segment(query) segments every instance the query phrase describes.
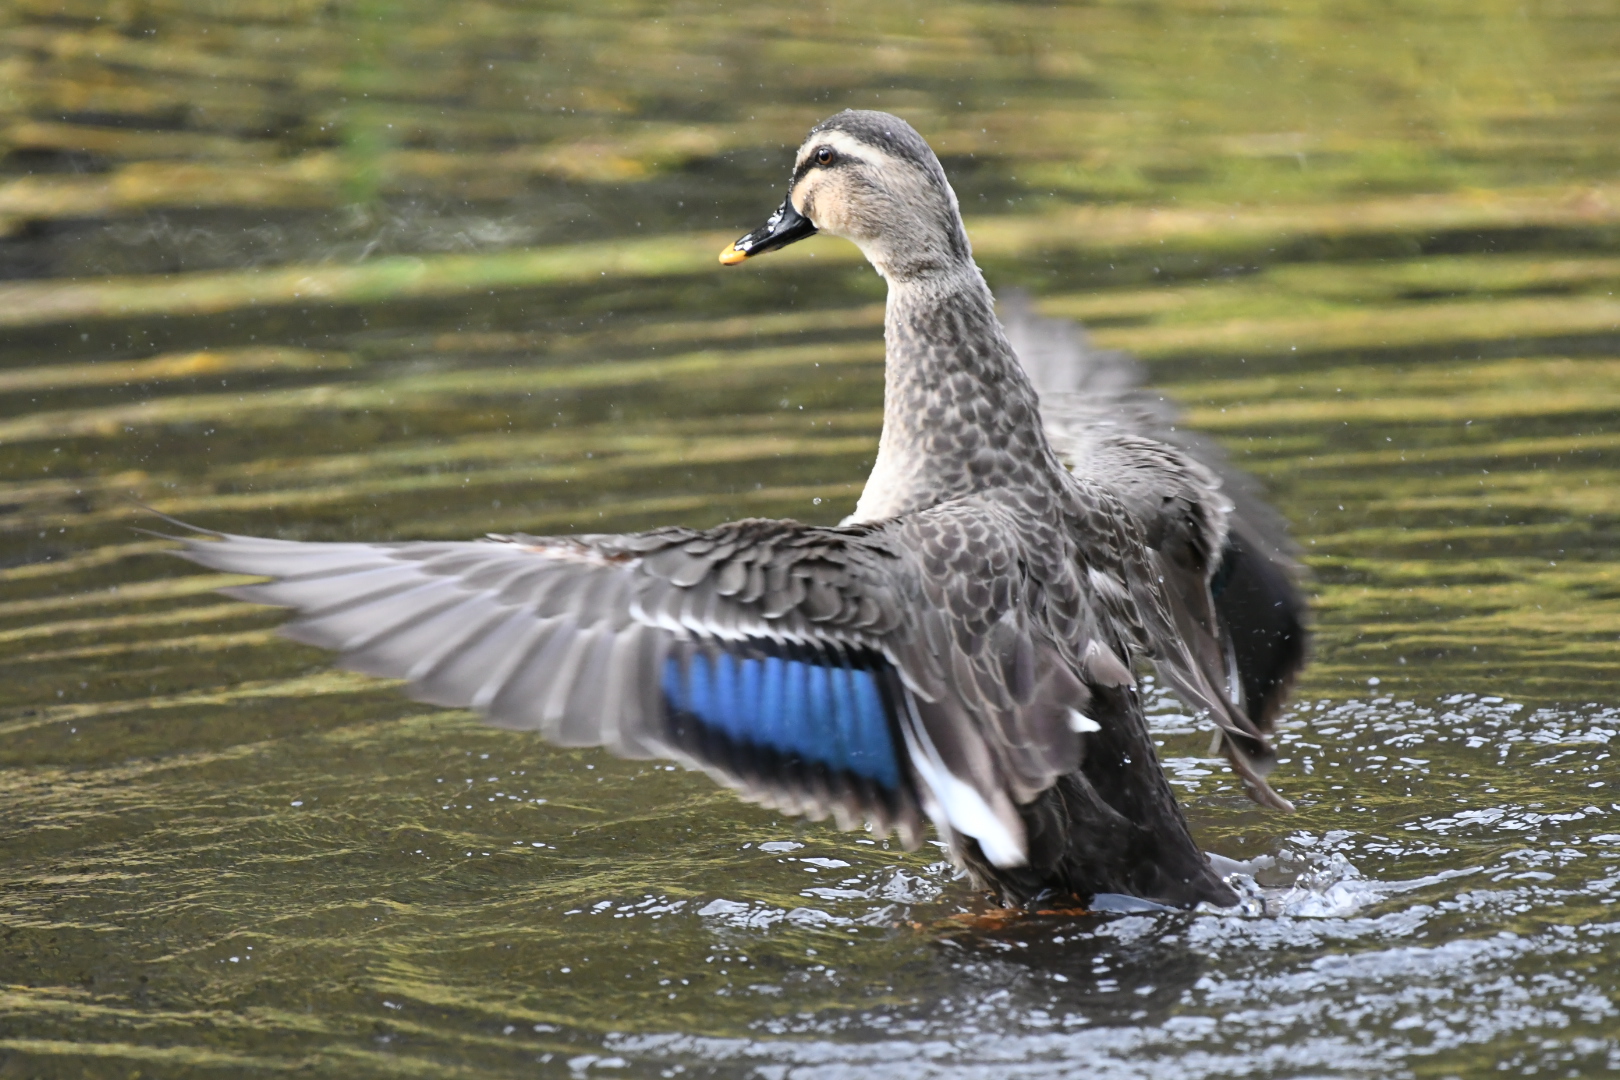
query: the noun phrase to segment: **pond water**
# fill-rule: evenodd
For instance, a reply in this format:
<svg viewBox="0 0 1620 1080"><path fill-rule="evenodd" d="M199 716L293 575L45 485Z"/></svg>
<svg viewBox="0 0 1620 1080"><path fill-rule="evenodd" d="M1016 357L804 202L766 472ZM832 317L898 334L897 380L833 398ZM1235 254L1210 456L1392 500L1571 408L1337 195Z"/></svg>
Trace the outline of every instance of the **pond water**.
<svg viewBox="0 0 1620 1080"><path fill-rule="evenodd" d="M779 4L15 0L0 18L0 1076L232 1076L1207 1077L1599 1076L1620 1072L1620 695L1620 299L1620 18L1604 3ZM1316 656L1281 727L1278 783L1300 812L1274 815L1246 803L1196 724L1150 687L1157 738L1202 844L1228 860L1246 899L1238 911L1037 913L990 931L962 918L987 906L939 858L748 807L694 774L547 745L420 705L274 635L278 614L217 597L225 579L163 556L133 498L203 525L299 538L451 538L497 531L607 531L770 514L833 523L851 508L874 451L881 397L881 282L841 242L822 238L729 272L713 256L779 202L791 150L811 121L848 104L899 110L936 143L959 190L987 277L1146 359L1154 378L1256 475L1292 521L1312 572Z"/></svg>

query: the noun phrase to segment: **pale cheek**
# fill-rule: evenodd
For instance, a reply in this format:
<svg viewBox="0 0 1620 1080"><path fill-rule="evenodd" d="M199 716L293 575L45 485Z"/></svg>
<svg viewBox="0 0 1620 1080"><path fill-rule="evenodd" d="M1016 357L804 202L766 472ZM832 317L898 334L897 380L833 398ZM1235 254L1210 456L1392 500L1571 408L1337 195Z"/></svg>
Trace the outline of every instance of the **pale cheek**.
<svg viewBox="0 0 1620 1080"><path fill-rule="evenodd" d="M857 240L865 238L871 231L858 209L852 206L839 187L818 176L815 180L794 193L794 205L815 223L820 231Z"/></svg>
<svg viewBox="0 0 1620 1080"><path fill-rule="evenodd" d="M874 242L902 216L895 213L891 201L880 192L858 180L852 181L838 174L812 172L802 179L791 194L794 207L814 222L820 231L864 244Z"/></svg>
<svg viewBox="0 0 1620 1080"><path fill-rule="evenodd" d="M816 223L818 229L825 231L837 231L837 226L834 221L837 200L828 198L820 175L812 173L792 192L792 201L798 211Z"/></svg>
<svg viewBox="0 0 1620 1080"><path fill-rule="evenodd" d="M824 198L817 201L814 219L821 230L839 235L848 235L850 223L846 207L837 200Z"/></svg>
<svg viewBox="0 0 1620 1080"><path fill-rule="evenodd" d="M861 242L876 242L889 239L903 231L904 215L895 212L887 200L867 198L842 207L840 231L842 235Z"/></svg>

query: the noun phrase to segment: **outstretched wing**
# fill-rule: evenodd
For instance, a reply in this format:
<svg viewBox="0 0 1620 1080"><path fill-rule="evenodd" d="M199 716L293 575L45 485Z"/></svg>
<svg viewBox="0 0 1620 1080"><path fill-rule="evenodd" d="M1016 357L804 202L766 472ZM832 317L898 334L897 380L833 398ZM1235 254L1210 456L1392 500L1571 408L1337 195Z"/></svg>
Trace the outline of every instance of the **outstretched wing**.
<svg viewBox="0 0 1620 1080"><path fill-rule="evenodd" d="M999 865L1019 865L1027 854L1017 805L1078 765L1080 744L1068 710L1084 707L1085 690L1006 604L987 612L993 629L975 638L952 632L945 593L889 526L825 529L778 521L743 521L706 531L669 528L627 536L499 537L477 542L303 543L220 534L185 540L180 555L213 568L273 579L226 591L243 600L294 608L299 614L283 631L296 640L335 650L346 667L405 680L412 696L442 705L475 708L502 726L536 731L562 746L600 745L625 757L665 757L699 769L755 802L851 828L863 820L916 846L925 813L942 827L972 835Z"/></svg>
<svg viewBox="0 0 1620 1080"><path fill-rule="evenodd" d="M1077 423L1101 420L1127 432L1178 448L1219 480L1221 492L1231 504L1232 531L1247 534L1246 544L1255 558L1264 559L1295 584L1305 574L1286 520L1268 501L1263 487L1253 475L1237 467L1213 439L1180 423L1181 410L1169 397L1146 386L1147 370L1127 352L1097 348L1080 325L1070 320L1036 315L1027 294L1012 292L1004 298L1001 313L1007 336L1040 395L1044 422L1049 434L1071 432ZM1303 601L1296 606L1303 615Z"/></svg>
<svg viewBox="0 0 1620 1080"><path fill-rule="evenodd" d="M1190 708L1207 714L1217 727L1218 741L1249 794L1260 804L1291 811L1294 806L1271 788L1264 778L1276 761L1267 739L1222 688L1219 662L1212 667L1210 646L1220 649L1198 625L1194 612L1184 601L1183 593L1207 598L1209 592L1205 578L1177 588L1176 575L1161 552L1142 545L1140 525L1132 520L1129 528L1121 515L1127 511L1113 484L1094 479L1083 470L1076 470L1071 526L1081 537L1076 550L1098 599L1107 605L1111 622L1123 632L1137 655L1151 658L1162 677Z"/></svg>
<svg viewBox="0 0 1620 1080"><path fill-rule="evenodd" d="M1157 559L1177 626L1212 684L1223 687L1259 732L1270 732L1307 654L1306 604L1298 582L1301 573L1274 512L1250 491L1247 503L1231 498L1233 486L1184 445L1139 434L1129 405L1059 397L1044 407L1044 421L1056 451L1076 475L1090 478L1114 490L1140 526Z"/></svg>
<svg viewBox="0 0 1620 1080"><path fill-rule="evenodd" d="M1164 397L1141 389L1142 367L1126 354L1093 349L1078 324L1035 316L1025 298L1013 297L1004 309L1008 336L1042 392L1043 422L1056 451L1075 474L1114 493L1138 524L1154 555L1150 578L1127 576L1126 581L1160 581L1165 625L1144 638L1166 679L1192 708L1209 711L1222 731L1227 754L1256 798L1273 806L1287 805L1262 780L1275 758L1263 735L1272 729L1293 679L1306 660L1305 604L1297 583L1300 572L1283 520L1264 500L1255 479L1233 467L1215 443L1176 424L1177 412ZM1153 619L1157 604L1143 596L1144 617Z"/></svg>

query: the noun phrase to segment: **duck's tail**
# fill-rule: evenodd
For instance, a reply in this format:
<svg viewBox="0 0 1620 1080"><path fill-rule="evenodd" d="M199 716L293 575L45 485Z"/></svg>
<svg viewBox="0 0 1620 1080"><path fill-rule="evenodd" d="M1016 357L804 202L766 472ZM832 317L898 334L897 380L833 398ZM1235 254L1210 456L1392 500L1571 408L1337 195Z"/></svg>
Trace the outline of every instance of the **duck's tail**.
<svg viewBox="0 0 1620 1080"><path fill-rule="evenodd" d="M1094 692L1091 708L1101 722L1079 770L1063 776L1020 810L1028 839L1028 865L1011 869L995 867L968 837L957 854L980 886L997 890L1007 906L1023 907L1050 893L1071 893L1088 902L1099 893L1123 894L1184 909L1204 903L1230 907L1239 899L1198 848L1158 760L1133 690L1121 687Z"/></svg>

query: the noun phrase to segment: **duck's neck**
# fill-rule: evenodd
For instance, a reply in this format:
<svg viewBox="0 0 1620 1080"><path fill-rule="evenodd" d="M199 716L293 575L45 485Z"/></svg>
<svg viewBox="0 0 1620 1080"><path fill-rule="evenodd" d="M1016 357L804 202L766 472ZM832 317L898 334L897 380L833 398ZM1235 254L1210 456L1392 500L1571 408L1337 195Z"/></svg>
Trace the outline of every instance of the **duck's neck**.
<svg viewBox="0 0 1620 1080"><path fill-rule="evenodd" d="M1010 348L994 312L992 297L979 271L970 262L949 273L898 281L891 275L885 324L886 375L883 429L874 468L850 521L871 521L921 509L974 492L1001 486L1045 487L1058 466L1042 429L1036 393Z"/></svg>

